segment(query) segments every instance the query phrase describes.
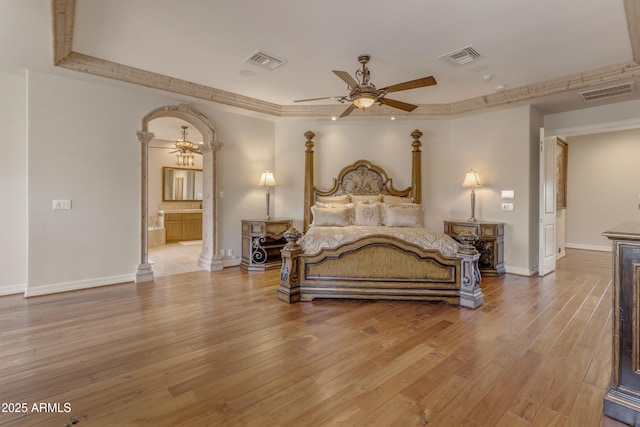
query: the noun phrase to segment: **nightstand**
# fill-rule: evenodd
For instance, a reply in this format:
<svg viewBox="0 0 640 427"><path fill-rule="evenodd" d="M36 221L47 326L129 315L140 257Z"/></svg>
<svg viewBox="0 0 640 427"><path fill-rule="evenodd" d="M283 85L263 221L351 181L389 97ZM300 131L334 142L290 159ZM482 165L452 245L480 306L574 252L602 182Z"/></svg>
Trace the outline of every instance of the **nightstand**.
<svg viewBox="0 0 640 427"><path fill-rule="evenodd" d="M292 226L292 220L288 219L264 219L260 220L242 220L242 254L241 267L247 270L254 271L262 271L275 268L280 268L282 261L281 254L281 250L287 243L283 236L286 231Z"/></svg>
<svg viewBox="0 0 640 427"><path fill-rule="evenodd" d="M499 276L505 273L504 264L504 223L479 221L472 222L460 220L454 220L450 221L444 221L444 232L455 239L463 231L467 230L471 231L479 237L474 244L475 248L480 252L479 267L481 275L490 276Z"/></svg>

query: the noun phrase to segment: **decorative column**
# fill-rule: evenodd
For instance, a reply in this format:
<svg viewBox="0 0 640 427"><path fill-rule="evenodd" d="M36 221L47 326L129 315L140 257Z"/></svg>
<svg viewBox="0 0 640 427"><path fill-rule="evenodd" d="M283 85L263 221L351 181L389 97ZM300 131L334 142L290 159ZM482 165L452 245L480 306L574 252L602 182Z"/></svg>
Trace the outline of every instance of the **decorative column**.
<svg viewBox="0 0 640 427"><path fill-rule="evenodd" d="M219 193L217 183L218 159L217 153L222 148L223 144L218 142L205 143L202 148L203 158L203 193L202 212L203 218L202 241L202 251L198 258L197 265L208 271L218 271L223 269L223 255L218 254L218 201Z"/></svg>
<svg viewBox="0 0 640 427"><path fill-rule="evenodd" d="M148 244L147 240L148 234L148 144L154 137L153 133L146 131L138 131L136 134L141 145L141 235L141 244L140 263L137 269L135 280L136 283L149 282L154 280L154 274L151 266L148 261Z"/></svg>

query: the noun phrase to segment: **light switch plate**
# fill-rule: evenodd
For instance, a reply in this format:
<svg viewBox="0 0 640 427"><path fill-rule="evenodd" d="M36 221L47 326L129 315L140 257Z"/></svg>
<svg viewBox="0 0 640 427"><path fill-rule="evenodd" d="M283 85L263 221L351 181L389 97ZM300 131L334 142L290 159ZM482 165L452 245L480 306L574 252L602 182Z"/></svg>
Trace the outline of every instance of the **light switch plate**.
<svg viewBox="0 0 640 427"><path fill-rule="evenodd" d="M501 198L506 199L513 199L515 196L514 190L502 190L501 193Z"/></svg>
<svg viewBox="0 0 640 427"><path fill-rule="evenodd" d="M514 204L512 203L502 203L502 210L505 211L513 211L514 207Z"/></svg>
<svg viewBox="0 0 640 427"><path fill-rule="evenodd" d="M53 200L53 209L56 210L70 210L71 208L71 200Z"/></svg>

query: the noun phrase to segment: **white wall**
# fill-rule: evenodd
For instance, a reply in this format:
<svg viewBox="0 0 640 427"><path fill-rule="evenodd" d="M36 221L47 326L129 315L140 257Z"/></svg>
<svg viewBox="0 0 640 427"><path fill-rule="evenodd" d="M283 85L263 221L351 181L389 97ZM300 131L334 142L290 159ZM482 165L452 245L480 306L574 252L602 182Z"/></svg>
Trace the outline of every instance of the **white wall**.
<svg viewBox="0 0 640 427"><path fill-rule="evenodd" d="M537 136L532 143L531 124L533 119L530 107L524 106L451 120L451 170L449 188L452 206L451 214L454 219L466 220L470 215L469 190L461 186L465 173L471 169L479 172L484 186L476 191L476 216L479 220L505 222L504 253L505 268L509 272L528 275L537 267L537 254L531 257L531 251L536 249L537 232L533 237L530 222L533 201L538 196L531 193L537 189L537 171L532 168L532 144L537 145ZM515 195L513 211L502 211L501 190L513 190Z"/></svg>
<svg viewBox="0 0 640 427"><path fill-rule="evenodd" d="M566 246L586 249L611 250L610 240L604 237L602 233L620 223L628 221L640 221L640 180L638 176L638 159L640 159L640 129L602 133L566 138L569 145L568 166L568 190L566 216Z"/></svg>
<svg viewBox="0 0 640 427"><path fill-rule="evenodd" d="M2 239L0 246L0 295L23 292L26 286L27 264L26 242L27 236L27 192L26 169L27 144L26 125L26 78L24 74L14 74L0 71L0 127L4 135L0 143L4 160L0 169L0 194L2 194L2 206L0 210L0 235Z"/></svg>
<svg viewBox="0 0 640 427"><path fill-rule="evenodd" d="M30 71L25 75L0 72L0 88L3 92L1 122L6 135L4 147L18 154L3 168L1 188L12 206L2 210L3 244L1 254L0 294L23 292L28 296L129 281L133 279L140 259L140 144L135 134L140 128L142 116L161 106L178 104L183 101L153 94L161 93L126 85L100 84L91 79L80 80ZM220 247L240 253L241 244L240 218L262 218L265 214L265 192L256 185L261 172L268 168L274 169L274 124L270 121L234 113L205 102L189 104L211 119L218 131L219 141L225 144L219 155L219 186L224 195L220 201ZM68 199L72 201L72 210L52 210L53 200ZM24 147L22 155L15 148Z"/></svg>
<svg viewBox="0 0 640 427"><path fill-rule="evenodd" d="M279 188L276 196L279 215L293 218L295 227L301 230L303 214L303 195L305 132L311 129L315 134L315 180L317 186L328 187L341 168L361 158L365 158L383 166L394 179L394 185L400 189L411 185L411 132L417 128L423 132L423 197L426 227L439 231L443 229L443 219L467 219L470 214L469 190L461 186L465 173L472 168L480 172L486 186L476 191L476 217L482 220L505 222L505 260L508 271L529 275L537 265L537 253L531 255L531 245L536 248L537 233L532 237L530 224L531 198L537 199L537 189L537 170L531 170L532 145L537 148L537 135L533 141L530 129L531 109L526 106L451 120L381 121L359 120L330 121L294 120L281 121L276 124L276 146L277 176L284 188ZM514 190L516 195L514 212L502 212L500 193L504 188Z"/></svg>
<svg viewBox="0 0 640 427"><path fill-rule="evenodd" d="M218 190L223 192L223 198L219 199L219 249L232 249L237 254L241 254L241 219L263 219L266 215L266 205L265 188L257 186L260 176L266 169L275 170L276 181L282 186L278 173L275 169L274 150L274 138L275 126L272 121L238 114L220 108L213 104L204 102L194 102L189 104L209 118L218 132L219 142L224 144L218 155ZM271 217L281 216L273 196L271 202ZM275 187L275 193L279 191L280 187Z"/></svg>
<svg viewBox="0 0 640 427"><path fill-rule="evenodd" d="M412 133L416 128L423 132L422 149L423 203L425 207L425 224L434 230L443 231L443 220L449 216L450 204L448 185L449 179L449 130L447 120L423 120L373 121L364 119L336 121L322 120L283 120L276 123L276 177L280 185L276 190L276 201L278 216L293 218L295 227L302 231L303 209L305 145L304 133L308 130L315 132L315 185L322 188L330 188L333 184L333 179L343 167L360 159L366 159L382 166L393 180L394 188L403 189L411 186L411 171Z"/></svg>
<svg viewBox="0 0 640 427"><path fill-rule="evenodd" d="M169 99L83 81L34 72L28 72L28 201L29 205L28 272L27 296L132 280L139 262L140 244L140 144L135 134L144 115L158 106L172 103ZM53 199L68 199L72 201L72 210L52 210Z"/></svg>

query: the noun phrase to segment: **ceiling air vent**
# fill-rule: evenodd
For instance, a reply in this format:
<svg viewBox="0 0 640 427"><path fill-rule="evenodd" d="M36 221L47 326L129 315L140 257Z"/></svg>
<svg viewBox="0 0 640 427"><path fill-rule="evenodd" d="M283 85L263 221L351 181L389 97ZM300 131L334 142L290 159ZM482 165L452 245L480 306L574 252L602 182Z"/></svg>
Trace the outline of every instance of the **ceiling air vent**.
<svg viewBox="0 0 640 427"><path fill-rule="evenodd" d="M465 47L448 53L438 57L453 66L460 66L475 61L483 56L479 53L469 45Z"/></svg>
<svg viewBox="0 0 640 427"><path fill-rule="evenodd" d="M597 100L624 95L631 94L633 91L633 82L630 82L622 84L608 87L579 93L579 94L585 102Z"/></svg>
<svg viewBox="0 0 640 427"><path fill-rule="evenodd" d="M248 63L270 70L274 70L285 63L287 62L284 60L258 50L249 56L242 61Z"/></svg>

